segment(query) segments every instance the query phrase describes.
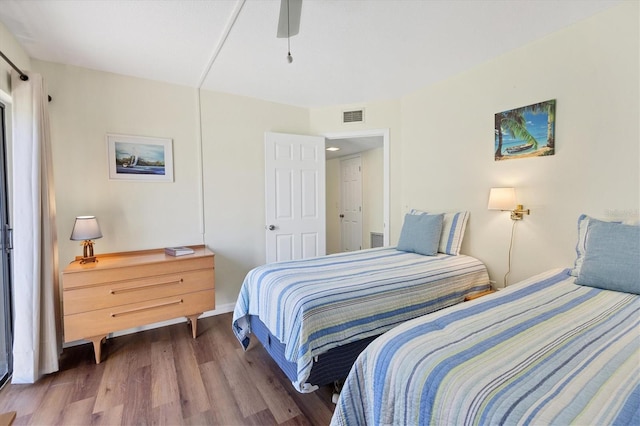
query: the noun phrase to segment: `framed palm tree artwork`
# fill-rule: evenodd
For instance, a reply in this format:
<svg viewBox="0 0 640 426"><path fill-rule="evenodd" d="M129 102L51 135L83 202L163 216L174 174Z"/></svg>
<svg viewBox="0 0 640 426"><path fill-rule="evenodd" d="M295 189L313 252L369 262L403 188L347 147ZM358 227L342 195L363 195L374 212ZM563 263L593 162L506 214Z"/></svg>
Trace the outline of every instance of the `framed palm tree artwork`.
<svg viewBox="0 0 640 426"><path fill-rule="evenodd" d="M495 138L494 153L495 161L500 161L510 159L555 155L555 114L556 100L554 99L502 112L495 114Z"/></svg>

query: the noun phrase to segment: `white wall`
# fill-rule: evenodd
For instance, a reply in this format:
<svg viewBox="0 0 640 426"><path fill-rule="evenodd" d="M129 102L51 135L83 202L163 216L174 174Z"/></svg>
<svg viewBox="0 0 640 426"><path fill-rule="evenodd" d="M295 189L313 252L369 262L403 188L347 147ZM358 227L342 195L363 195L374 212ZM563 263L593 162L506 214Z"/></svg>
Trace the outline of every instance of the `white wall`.
<svg viewBox="0 0 640 426"><path fill-rule="evenodd" d="M390 167L390 221L389 228L391 241L394 245L400 233L402 222L400 193L401 187L400 159L402 146L401 115L401 99L393 99L354 105L341 105L323 108L315 108L310 110L310 133L318 135L329 134L343 134L349 132L357 132L378 129L389 129ZM365 123L342 123L342 114L343 110L357 109L365 107ZM383 176L376 178L382 181ZM369 239L368 235L362 237Z"/></svg>
<svg viewBox="0 0 640 426"><path fill-rule="evenodd" d="M97 254L177 245L202 243L201 195L198 191L200 181L199 166L199 138L196 90L189 88L152 81L41 61L34 61L34 66L45 77L53 100L49 107L53 153L61 269L77 255L81 254L79 242L69 240L75 217L79 215L97 215L104 237L96 241L95 250ZM106 133L112 133L169 138L173 139L174 182L149 182L108 180Z"/></svg>
<svg viewBox="0 0 640 426"><path fill-rule="evenodd" d="M640 188L639 169L639 65L638 2L626 2L621 5L438 84L407 96L402 101L402 155L401 159L402 187L399 197L404 211L412 207L430 210L471 210L471 215L462 251L480 258L488 265L491 277L501 285L507 266L507 251L511 223L507 213L486 210L490 187L515 186L519 201L532 211L516 228L513 264L510 283L552 267L570 266L574 259L577 217L581 212L600 217L638 212ZM556 156L495 162L493 158L494 142L494 113L556 98Z"/></svg>
<svg viewBox="0 0 640 426"><path fill-rule="evenodd" d="M332 254L341 252L341 221L339 217L341 202L340 198L341 192L341 158L336 158L326 161L325 170L326 186L325 184L326 202L326 250L327 254Z"/></svg>
<svg viewBox="0 0 640 426"><path fill-rule="evenodd" d="M4 24L0 23L0 49L16 66L22 70L31 70L31 62L29 57L20 44L16 40L12 34L7 30ZM0 90L10 95L10 72L12 69L9 64L0 57Z"/></svg>
<svg viewBox="0 0 640 426"><path fill-rule="evenodd" d="M188 244L205 244L216 252L216 268L217 306L234 303L244 276L249 269L264 262L264 131L304 132L308 127L308 110L235 96L206 92L202 93L202 119L203 141L201 148L199 124L198 93L196 89L47 62L33 61L38 71L44 75L55 101L50 104L51 128L53 147L61 268L81 253L78 243L68 240L76 215L96 214L105 237L96 241L96 254ZM113 133L173 138L174 183L115 181L108 180L106 134Z"/></svg>
<svg viewBox="0 0 640 426"><path fill-rule="evenodd" d="M362 248L371 248L371 243L370 232L384 233L384 218L383 211L384 194L383 169L384 151L382 147L361 152L362 163L363 203L363 235Z"/></svg>
<svg viewBox="0 0 640 426"><path fill-rule="evenodd" d="M306 134L309 126L309 112L303 108L289 106L243 97L202 91L202 110L205 218L205 243L216 252L216 290L217 306L235 302L245 275L252 268L265 262L264 132L276 132Z"/></svg>

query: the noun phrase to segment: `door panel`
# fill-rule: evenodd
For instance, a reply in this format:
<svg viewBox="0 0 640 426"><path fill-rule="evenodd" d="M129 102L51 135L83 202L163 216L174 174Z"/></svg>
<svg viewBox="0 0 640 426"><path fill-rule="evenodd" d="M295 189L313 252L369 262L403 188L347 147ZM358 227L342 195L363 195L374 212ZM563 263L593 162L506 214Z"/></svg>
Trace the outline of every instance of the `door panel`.
<svg viewBox="0 0 640 426"><path fill-rule="evenodd" d="M275 190L276 192L275 196L276 206L275 218L278 220L292 219L293 206L291 205L292 201L292 187L293 173L289 170L279 170L275 169L276 181L276 186Z"/></svg>
<svg viewBox="0 0 640 426"><path fill-rule="evenodd" d="M342 221L341 225L342 233L342 251L349 251L360 250L362 247L362 183L361 156L341 160L341 215Z"/></svg>
<svg viewBox="0 0 640 426"><path fill-rule="evenodd" d="M317 183L318 173L314 170L301 170L302 186L302 191L301 195L302 199L302 209L301 214L303 218L315 218L318 214L317 201L318 203L318 181Z"/></svg>
<svg viewBox="0 0 640 426"><path fill-rule="evenodd" d="M277 133L265 133L265 173L266 259L267 263L319 256L326 254L325 227L325 173L324 138L318 137Z"/></svg>

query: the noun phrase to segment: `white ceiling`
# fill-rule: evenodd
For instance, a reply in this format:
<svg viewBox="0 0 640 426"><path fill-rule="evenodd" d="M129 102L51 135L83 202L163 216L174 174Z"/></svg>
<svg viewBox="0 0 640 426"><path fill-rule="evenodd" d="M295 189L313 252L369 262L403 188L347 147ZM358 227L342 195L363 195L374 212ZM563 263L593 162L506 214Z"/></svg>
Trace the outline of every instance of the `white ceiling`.
<svg viewBox="0 0 640 426"><path fill-rule="evenodd" d="M0 0L0 19L32 58L246 96L298 106L311 107L361 103L374 100L396 98L470 68L599 12L620 2L613 0L303 0L300 33L291 39L292 64L286 63L287 39L276 39L279 0L46 0L38 1Z"/></svg>

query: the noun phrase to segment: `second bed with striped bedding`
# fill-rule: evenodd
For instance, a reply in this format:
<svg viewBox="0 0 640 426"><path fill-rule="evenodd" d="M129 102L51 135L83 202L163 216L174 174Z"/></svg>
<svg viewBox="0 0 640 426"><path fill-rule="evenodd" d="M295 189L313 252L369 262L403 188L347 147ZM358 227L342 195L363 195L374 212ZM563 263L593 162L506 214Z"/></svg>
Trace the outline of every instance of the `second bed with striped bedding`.
<svg viewBox="0 0 640 426"><path fill-rule="evenodd" d="M297 376L293 383L299 392L309 392L316 388L306 383L315 357L333 348L383 333L395 326L410 319L462 302L466 296L489 289L489 279L485 265L473 257L462 255L454 256L442 254L427 256L399 251L394 248L380 248L338 254L303 260L274 263L258 267L249 272L244 281L234 310L233 329L243 346L248 347L251 331L249 320L250 315L258 316L274 337L284 344L286 360L297 364Z"/></svg>
<svg viewBox="0 0 640 426"><path fill-rule="evenodd" d="M576 285L568 270L552 270L491 295L407 322L373 341L356 361L343 388L331 425L437 425L594 424L637 424L640 420L640 340L638 332L640 325L640 295Z"/></svg>

